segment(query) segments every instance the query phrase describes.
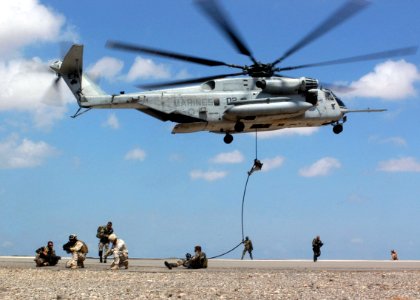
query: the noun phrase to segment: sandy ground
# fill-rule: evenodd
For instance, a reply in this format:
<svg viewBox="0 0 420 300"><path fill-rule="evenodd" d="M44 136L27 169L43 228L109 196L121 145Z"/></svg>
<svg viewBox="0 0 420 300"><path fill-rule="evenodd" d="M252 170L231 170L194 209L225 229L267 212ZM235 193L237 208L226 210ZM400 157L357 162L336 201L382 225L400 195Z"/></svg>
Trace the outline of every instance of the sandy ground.
<svg viewBox="0 0 420 300"><path fill-rule="evenodd" d="M168 270L163 265L163 260L131 260L129 270L109 271L109 264L99 264L95 259L88 260L84 269L70 270L64 268L65 260L61 261L58 266L52 267L35 268L32 258L0 258L0 299L396 299L420 299L420 261L400 261L396 263L384 261L323 261L316 263L308 261L254 261L218 260L210 261L208 269L190 270L179 268Z"/></svg>

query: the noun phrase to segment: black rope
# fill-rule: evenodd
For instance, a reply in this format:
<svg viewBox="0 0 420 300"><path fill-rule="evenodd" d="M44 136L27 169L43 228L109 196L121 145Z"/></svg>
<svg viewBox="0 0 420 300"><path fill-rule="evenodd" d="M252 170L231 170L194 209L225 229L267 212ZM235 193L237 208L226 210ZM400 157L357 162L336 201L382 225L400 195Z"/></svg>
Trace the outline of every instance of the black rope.
<svg viewBox="0 0 420 300"><path fill-rule="evenodd" d="M242 200L241 211L241 222L242 240L240 243L233 248L223 253L209 258L210 259L212 259L220 257L225 255L231 252L237 248L242 244L244 243L244 205L247 188L247 183L248 185L249 178L253 172L256 162L260 163L257 158L257 145L258 147L257 140L257 129L255 132L255 140L256 138L255 147L255 154L256 154L253 167L251 169L247 174L248 174L244 188ZM262 163L260 167L261 169L262 165Z"/></svg>
<svg viewBox="0 0 420 300"><path fill-rule="evenodd" d="M244 224L243 220L244 212L244 203L247 187L247 186L249 179L250 175L251 175L249 171L248 174L244 189L242 200L241 218L242 237L242 241L244 241Z"/></svg>
<svg viewBox="0 0 420 300"><path fill-rule="evenodd" d="M244 224L243 220L244 210L244 203L246 192L247 186L251 172L248 172L248 174L244 189L242 200L241 217L241 221L242 237L242 241L237 245L233 248L223 253L209 258L210 259L217 258L225 255L231 252L237 248L242 244L243 244L244 238Z"/></svg>
<svg viewBox="0 0 420 300"><path fill-rule="evenodd" d="M255 134L255 160L257 160L258 156L258 129L256 129Z"/></svg>
<svg viewBox="0 0 420 300"><path fill-rule="evenodd" d="M212 259L220 257L225 255L231 252L240 246L243 242L241 241L240 243L230 250L221 254L216 256L210 257L207 259Z"/></svg>

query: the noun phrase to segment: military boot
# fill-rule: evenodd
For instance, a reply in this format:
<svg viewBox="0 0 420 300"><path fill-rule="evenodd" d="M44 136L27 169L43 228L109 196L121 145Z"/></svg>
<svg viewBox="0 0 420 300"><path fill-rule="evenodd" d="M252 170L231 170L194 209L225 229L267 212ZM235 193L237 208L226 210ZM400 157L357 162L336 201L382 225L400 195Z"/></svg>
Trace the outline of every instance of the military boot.
<svg viewBox="0 0 420 300"><path fill-rule="evenodd" d="M166 260L164 263L167 268L170 269L175 268L173 267L178 267L178 264L174 263L168 263Z"/></svg>
<svg viewBox="0 0 420 300"><path fill-rule="evenodd" d="M100 262L101 264L103 261L102 257L103 251L99 251L99 255L98 253Z"/></svg>

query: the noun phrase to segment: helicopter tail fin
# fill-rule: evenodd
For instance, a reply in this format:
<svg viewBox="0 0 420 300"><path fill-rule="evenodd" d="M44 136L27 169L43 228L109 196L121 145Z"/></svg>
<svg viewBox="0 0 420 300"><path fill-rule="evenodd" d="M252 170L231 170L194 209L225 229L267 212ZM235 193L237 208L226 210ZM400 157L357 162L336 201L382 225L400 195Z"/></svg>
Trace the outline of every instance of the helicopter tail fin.
<svg viewBox="0 0 420 300"><path fill-rule="evenodd" d="M50 65L50 68L57 74L58 78L62 78L70 89L78 102L79 106L86 107L90 106L88 103L88 97L103 96L107 95L104 91L83 73L83 45L73 44L62 61L57 61Z"/></svg>

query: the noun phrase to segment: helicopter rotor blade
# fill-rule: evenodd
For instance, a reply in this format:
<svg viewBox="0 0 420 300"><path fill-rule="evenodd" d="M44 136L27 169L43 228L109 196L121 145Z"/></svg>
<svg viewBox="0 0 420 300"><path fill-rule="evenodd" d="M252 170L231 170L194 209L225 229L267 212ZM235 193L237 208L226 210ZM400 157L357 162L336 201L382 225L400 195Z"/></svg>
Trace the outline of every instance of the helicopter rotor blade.
<svg viewBox="0 0 420 300"><path fill-rule="evenodd" d="M351 57L315 63L306 64L302 65L277 68L276 71L287 71L292 70L312 67L319 66L323 66L343 64L350 63L380 59L388 58L392 57L401 56L412 55L416 53L418 48L416 45L411 47L401 48L384 51L368 54Z"/></svg>
<svg viewBox="0 0 420 300"><path fill-rule="evenodd" d="M219 79L227 77L243 75L244 73L242 72L240 73L223 74L210 76L191 79L175 81L158 83L154 84L146 84L138 85L137 87L144 89L149 89L165 87L184 85L189 84L196 83L200 83L211 80L215 79Z"/></svg>
<svg viewBox="0 0 420 300"><path fill-rule="evenodd" d="M109 48L117 49L127 51L145 53L157 56L165 57L180 60L198 64L209 66L226 66L236 68L244 68L241 66L234 65L232 64L228 64L224 62L210 59L202 58L194 56L187 55L174 52L157 49L138 45L121 42L115 41L107 41L106 46Z"/></svg>
<svg viewBox="0 0 420 300"><path fill-rule="evenodd" d="M235 29L233 25L229 22L223 9L218 5L217 0L196 0L195 2L200 9L211 19L228 38L234 45L238 51L242 54L248 56L256 65L257 61L253 56L249 48L245 45L244 40L240 38Z"/></svg>
<svg viewBox="0 0 420 300"><path fill-rule="evenodd" d="M309 33L292 47L288 50L279 58L272 63L272 65L276 65L285 59L310 43L317 39L353 16L367 7L370 3L365 0L352 0L348 1L317 27Z"/></svg>

